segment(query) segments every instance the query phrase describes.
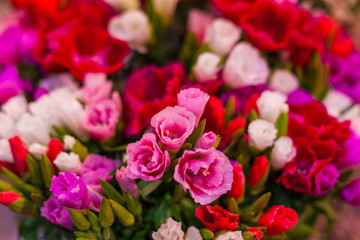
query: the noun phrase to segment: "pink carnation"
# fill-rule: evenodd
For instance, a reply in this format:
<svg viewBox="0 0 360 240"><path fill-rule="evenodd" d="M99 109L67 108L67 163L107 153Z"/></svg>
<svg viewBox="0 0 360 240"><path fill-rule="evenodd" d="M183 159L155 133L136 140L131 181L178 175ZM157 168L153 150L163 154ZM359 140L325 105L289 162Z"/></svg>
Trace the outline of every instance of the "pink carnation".
<svg viewBox="0 0 360 240"><path fill-rule="evenodd" d="M111 81L107 81L107 75L102 73L89 73L85 75L84 84L85 82L84 86L81 90L81 97L84 102L88 104L91 103L96 103L103 100L108 99L110 96L113 84Z"/></svg>
<svg viewBox="0 0 360 240"><path fill-rule="evenodd" d="M217 138L216 134L214 132L210 131L211 132L204 133L199 140L196 146L196 148L207 149L211 148L214 143L216 142Z"/></svg>
<svg viewBox="0 0 360 240"><path fill-rule="evenodd" d="M120 171L119 168L116 173L116 179L124 192L128 192L129 193L135 197L137 197L138 191L138 189L135 180L129 177L127 171L128 170L124 167L121 167Z"/></svg>

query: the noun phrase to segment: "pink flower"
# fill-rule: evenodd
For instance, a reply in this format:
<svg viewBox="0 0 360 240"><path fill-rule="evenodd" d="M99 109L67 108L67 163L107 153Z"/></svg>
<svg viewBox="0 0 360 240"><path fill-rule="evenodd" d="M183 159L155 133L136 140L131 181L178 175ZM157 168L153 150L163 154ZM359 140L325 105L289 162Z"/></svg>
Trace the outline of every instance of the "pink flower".
<svg viewBox="0 0 360 240"><path fill-rule="evenodd" d="M83 120L83 127L96 139L100 141L104 140L112 136L115 132L117 123L120 117L120 97L118 93L114 92L111 99L107 99L93 104L86 105Z"/></svg>
<svg viewBox="0 0 360 240"><path fill-rule="evenodd" d="M129 144L127 147L127 152L129 156L127 163L127 168L126 170L130 178L135 179L141 178L146 181L155 181L160 179L163 175L165 171L170 165L170 156L167 151L163 152L158 145L155 134L148 133L143 135L142 139L134 143Z"/></svg>
<svg viewBox="0 0 360 240"><path fill-rule="evenodd" d="M216 141L217 137L215 133L211 131L210 132L204 133L199 140L196 146L196 148L207 149L211 148L211 147Z"/></svg>
<svg viewBox="0 0 360 240"><path fill-rule="evenodd" d="M109 98L111 93L112 87L113 85L111 81L107 81L107 75L102 73L89 73L85 75L84 84L85 82L84 86L81 90L81 97L83 101L87 104L92 103L96 103L98 102Z"/></svg>
<svg viewBox="0 0 360 240"><path fill-rule="evenodd" d="M197 149L194 151L190 151L186 150L175 168L174 179L182 185L184 190L189 189L191 195L196 203L203 205L209 204L217 199L222 195L226 193L231 189L233 178L233 168L228 158L221 152L212 148L207 150L201 149Z"/></svg>
<svg viewBox="0 0 360 240"><path fill-rule="evenodd" d="M189 31L194 34L196 38L198 43L201 44L205 41L204 40L206 30L213 20L213 17L205 12L197 10L192 10L189 12L188 27Z"/></svg>
<svg viewBox="0 0 360 240"><path fill-rule="evenodd" d="M129 193L135 197L137 197L138 191L138 189L136 183L134 179L128 177L127 169L125 167L121 167L120 171L119 168L116 173L116 179L124 192L128 192Z"/></svg>
<svg viewBox="0 0 360 240"><path fill-rule="evenodd" d="M166 147L172 149L180 149L183 144L193 131L195 126L196 120L195 115L191 112L187 111L185 107L176 106L174 107L168 107L163 110L154 116L151 120L151 125L155 130L160 139L161 143Z"/></svg>
<svg viewBox="0 0 360 240"><path fill-rule="evenodd" d="M204 111L206 104L208 101L210 97L207 93L205 93L199 89L197 88L190 88L183 90L177 95L178 100L178 106L180 106L184 107L189 111L193 113L196 117L196 125L198 124Z"/></svg>

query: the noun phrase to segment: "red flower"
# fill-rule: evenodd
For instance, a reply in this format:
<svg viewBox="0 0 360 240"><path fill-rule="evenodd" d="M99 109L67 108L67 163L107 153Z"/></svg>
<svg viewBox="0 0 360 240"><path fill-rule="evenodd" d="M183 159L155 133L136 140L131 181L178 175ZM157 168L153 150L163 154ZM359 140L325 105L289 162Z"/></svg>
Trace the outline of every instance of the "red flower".
<svg viewBox="0 0 360 240"><path fill-rule="evenodd" d="M257 239L261 239L263 236L263 232L256 227L250 227L246 228L252 233L254 238Z"/></svg>
<svg viewBox="0 0 360 240"><path fill-rule="evenodd" d="M15 164L11 164L7 162L3 161L0 160L0 171L3 167L14 173L18 173L16 168Z"/></svg>
<svg viewBox="0 0 360 240"><path fill-rule="evenodd" d="M201 220L205 227L214 232L214 231L219 230L226 230L233 231L237 229L238 225L239 216L228 211L217 205L213 207L211 206L207 206L203 205L205 206L201 206L197 209L195 214L197 218Z"/></svg>
<svg viewBox="0 0 360 240"><path fill-rule="evenodd" d="M235 164L237 165L233 166L233 181L231 190L227 193L229 198L242 199L240 198L244 195L245 187L245 176L241 165L239 164Z"/></svg>
<svg viewBox="0 0 360 240"><path fill-rule="evenodd" d="M250 96L242 108L241 112L242 112L243 115L248 115L252 112L250 111L253 110L257 113L258 113L258 110L256 102L260 98L261 94L259 92L255 92Z"/></svg>
<svg viewBox="0 0 360 240"><path fill-rule="evenodd" d="M271 235L276 235L284 232L287 231L292 228L297 224L298 220L298 214L294 210L290 208L286 208L283 206L272 206L269 210L262 215L258 222L258 225L267 227L266 234Z"/></svg>
<svg viewBox="0 0 360 240"><path fill-rule="evenodd" d="M239 23L249 41L256 47L262 50L271 51L281 50L286 48L289 42L290 32L293 27L293 17L296 11L296 8L293 4L286 1L282 3L278 3L272 0L258 0L250 6L244 13L239 15Z"/></svg>
<svg viewBox="0 0 360 240"><path fill-rule="evenodd" d="M218 10L221 13L227 18L231 19L232 21L237 22L238 18L239 18L240 14L244 13L249 5L257 0L212 0L212 1L214 5Z"/></svg>
<svg viewBox="0 0 360 240"><path fill-rule="evenodd" d="M2 204L6 206L7 206L13 202L23 197L19 194L14 192L1 192L0 195L0 204Z"/></svg>
<svg viewBox="0 0 360 240"><path fill-rule="evenodd" d="M48 144L48 147L47 154L46 154L52 163L55 160L59 153L64 152L64 149L62 144L60 140L58 139L51 139Z"/></svg>
<svg viewBox="0 0 360 240"><path fill-rule="evenodd" d="M8 139L11 149L12 154L15 162L16 169L17 169L19 173L23 173L23 172L27 171L27 162L26 155L28 154L28 150L26 146L23 142L19 136L16 136L9 139Z"/></svg>
<svg viewBox="0 0 360 240"><path fill-rule="evenodd" d="M125 135L134 135L140 133L150 123L150 119L157 113L166 107L176 105L177 101L177 95L180 91L180 87L186 76L184 68L181 63L175 62L160 68L153 65L147 66L135 71L127 80L124 90L124 107L125 129Z"/></svg>
<svg viewBox="0 0 360 240"><path fill-rule="evenodd" d="M269 168L269 162L266 156L264 154L263 156L257 157L254 161L252 167L250 168L250 172L248 178L248 183L250 186L254 186L259 183L259 182L266 174Z"/></svg>

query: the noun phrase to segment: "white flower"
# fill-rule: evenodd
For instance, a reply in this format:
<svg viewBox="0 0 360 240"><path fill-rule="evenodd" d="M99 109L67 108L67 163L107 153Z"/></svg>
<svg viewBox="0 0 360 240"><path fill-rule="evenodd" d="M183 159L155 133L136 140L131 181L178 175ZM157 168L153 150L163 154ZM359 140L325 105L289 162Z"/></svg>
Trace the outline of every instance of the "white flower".
<svg viewBox="0 0 360 240"><path fill-rule="evenodd" d="M79 156L76 154L72 152L69 154L65 152L61 152L56 158L54 161L55 166L56 166L61 170L65 172L70 172L74 173L80 170L81 166L81 162Z"/></svg>
<svg viewBox="0 0 360 240"><path fill-rule="evenodd" d="M177 4L180 0L154 0L152 1L155 12L162 16L163 18L168 19L172 18L172 17L174 14Z"/></svg>
<svg viewBox="0 0 360 240"><path fill-rule="evenodd" d="M48 95L43 95L43 96L35 101L30 103L29 106L30 111L32 115L41 118L51 126L55 125L58 126L62 126L60 119L58 110L56 106L56 102Z"/></svg>
<svg viewBox="0 0 360 240"><path fill-rule="evenodd" d="M165 223L161 225L157 232L153 232L152 236L154 240L183 240L185 235L181 228L181 222L177 222L172 219L173 218L168 218Z"/></svg>
<svg viewBox="0 0 360 240"><path fill-rule="evenodd" d="M214 20L210 26L206 30L204 42L210 45L209 46L212 51L221 56L226 55L230 52L233 46L240 40L241 36L241 29L230 21L222 18L219 18Z"/></svg>
<svg viewBox="0 0 360 240"><path fill-rule="evenodd" d="M27 102L24 96L22 95L18 95L14 97L13 97L7 101L6 102L6 103L2 105L2 110L10 116L15 120L19 119L19 118L23 113L27 111Z"/></svg>
<svg viewBox="0 0 360 240"><path fill-rule="evenodd" d="M242 42L235 46L225 64L223 74L223 78L227 84L234 88L238 88L251 85L255 85L265 83L269 74L269 68L265 59L261 56L259 51L248 43Z"/></svg>
<svg viewBox="0 0 360 240"><path fill-rule="evenodd" d="M131 9L136 9L140 7L140 1L138 0L105 0L105 2L106 2L114 8L120 11L121 10L126 10L124 11Z"/></svg>
<svg viewBox="0 0 360 240"><path fill-rule="evenodd" d="M28 145L32 144L33 143L39 143L45 145L47 145L50 139L50 135L51 127L42 119L38 117L30 115L29 113L24 113L20 118L16 125L16 129L19 134L24 142Z"/></svg>
<svg viewBox="0 0 360 240"><path fill-rule="evenodd" d="M0 138L10 138L16 135L15 121L7 114L0 112Z"/></svg>
<svg viewBox="0 0 360 240"><path fill-rule="evenodd" d="M47 146L42 145L38 143L35 143L31 144L29 148L29 152L32 154L36 157L40 159L44 153L45 154L46 154L48 150Z"/></svg>
<svg viewBox="0 0 360 240"><path fill-rule="evenodd" d="M249 141L249 145L261 150L266 148L272 146L276 137L277 133L277 129L275 128L274 124L265 120L259 119L256 120L251 122L248 127Z"/></svg>
<svg viewBox="0 0 360 240"><path fill-rule="evenodd" d="M224 234L222 234L215 238L215 240L243 240L242 233L241 231L236 231L234 232L228 232Z"/></svg>
<svg viewBox="0 0 360 240"><path fill-rule="evenodd" d="M141 10L129 10L122 14L116 16L111 19L108 25L108 30L111 36L115 38L123 40L129 43L130 47L140 52L147 52L147 49L145 45L149 42L151 38L151 34L149 21L147 15Z"/></svg>
<svg viewBox="0 0 360 240"><path fill-rule="evenodd" d="M293 144L292 139L286 136L282 137L281 137L277 140L275 142L271 155L271 163L272 167L276 170L280 170L281 169L296 156L296 149Z"/></svg>
<svg viewBox="0 0 360 240"><path fill-rule="evenodd" d="M287 97L281 93L269 91L264 91L259 98L256 103L259 113L259 117L270 122L275 123L280 113L287 113L289 109L287 104L286 103Z"/></svg>
<svg viewBox="0 0 360 240"><path fill-rule="evenodd" d="M271 77L269 86L274 89L282 93L287 94L291 93L291 92L299 87L299 83L297 77L291 72L287 70L283 69L278 69L276 70L275 70Z"/></svg>
<svg viewBox="0 0 360 240"><path fill-rule="evenodd" d="M185 240L201 240L203 239L201 235L199 230L196 228L192 226L188 228L185 236Z"/></svg>
<svg viewBox="0 0 360 240"><path fill-rule="evenodd" d="M323 102L326 107L329 114L335 117L338 117L342 111L343 111L349 107L351 106L352 102L351 98L350 98L346 95L338 91L332 90L330 90L327 94Z"/></svg>
<svg viewBox="0 0 360 240"><path fill-rule="evenodd" d="M200 54L194 67L194 72L197 82L199 82L203 83L209 81L214 80L217 78L217 74L219 71L219 66L220 60L221 60L219 56L215 54L207 52Z"/></svg>
<svg viewBox="0 0 360 240"><path fill-rule="evenodd" d="M0 139L0 157L1 161L3 161L12 164L14 163L13 155L12 154L10 145L8 139Z"/></svg>
<svg viewBox="0 0 360 240"><path fill-rule="evenodd" d="M65 135L64 138L64 146L65 150L72 150L74 145L76 142L75 138L69 135Z"/></svg>

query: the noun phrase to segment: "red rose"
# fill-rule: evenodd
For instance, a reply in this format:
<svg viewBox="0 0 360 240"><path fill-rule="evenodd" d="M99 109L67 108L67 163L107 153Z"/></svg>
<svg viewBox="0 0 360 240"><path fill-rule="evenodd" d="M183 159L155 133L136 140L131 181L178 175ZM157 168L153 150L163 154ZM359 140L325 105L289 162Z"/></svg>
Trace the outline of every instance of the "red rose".
<svg viewBox="0 0 360 240"><path fill-rule="evenodd" d="M59 153L64 152L64 149L62 144L60 140L58 139L51 139L48 144L47 156L50 160L52 163L55 160Z"/></svg>
<svg viewBox="0 0 360 240"><path fill-rule="evenodd" d="M298 220L298 214L294 210L290 208L286 208L283 206L272 206L269 210L262 215L258 222L258 225L267 227L266 234L271 235L276 235L284 232L289 230L295 226L297 224Z"/></svg>
<svg viewBox="0 0 360 240"><path fill-rule="evenodd" d="M238 225L239 216L228 211L217 205L213 207L211 206L207 206L203 205L205 206L201 206L197 209L195 214L197 218L201 220L205 227L214 232L217 230L226 230L233 231L237 229Z"/></svg>
<svg viewBox="0 0 360 240"><path fill-rule="evenodd" d="M240 198L244 195L245 187L245 176L241 165L239 164L235 164L237 165L233 166L233 181L231 190L227 193L229 198L242 199Z"/></svg>
<svg viewBox="0 0 360 240"><path fill-rule="evenodd" d="M9 139L8 139L11 149L12 154L15 162L16 169L17 169L19 173L23 173L23 172L27 171L27 162L26 155L28 154L28 150L26 146L23 142L19 136L16 136Z"/></svg>
<svg viewBox="0 0 360 240"><path fill-rule="evenodd" d="M212 0L213 4L217 10L221 13L227 18L231 19L232 21L237 22L239 15L245 12L248 6L252 3L256 1L257 0Z"/></svg>
<svg viewBox="0 0 360 240"><path fill-rule="evenodd" d="M259 183L260 180L263 179L268 171L269 167L269 162L266 156L264 155L256 158L253 162L253 164L250 170L248 178L248 183L250 186L254 186Z"/></svg>
<svg viewBox="0 0 360 240"><path fill-rule="evenodd" d="M239 15L239 23L243 30L247 38L253 45L261 50L274 51L284 49L288 46L290 36L289 34L293 27L293 17L296 11L296 8L293 4L286 1L282 3L278 3L272 0L258 0L250 6L243 14Z"/></svg>
<svg viewBox="0 0 360 240"><path fill-rule="evenodd" d="M19 194L14 192L1 192L0 195L0 204L2 204L6 206L7 206L13 202L23 197Z"/></svg>
<svg viewBox="0 0 360 240"><path fill-rule="evenodd" d="M133 72L127 80L124 90L124 107L125 129L125 135L134 135L140 133L150 123L150 119L157 113L166 107L176 105L177 101L177 95L180 91L180 87L186 76L184 68L181 63L175 62L160 68L153 65L144 67Z"/></svg>
<svg viewBox="0 0 360 240"><path fill-rule="evenodd" d="M257 239L261 239L263 236L263 232L256 227L250 227L246 228L252 233L254 238Z"/></svg>

